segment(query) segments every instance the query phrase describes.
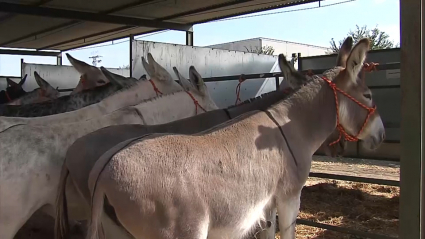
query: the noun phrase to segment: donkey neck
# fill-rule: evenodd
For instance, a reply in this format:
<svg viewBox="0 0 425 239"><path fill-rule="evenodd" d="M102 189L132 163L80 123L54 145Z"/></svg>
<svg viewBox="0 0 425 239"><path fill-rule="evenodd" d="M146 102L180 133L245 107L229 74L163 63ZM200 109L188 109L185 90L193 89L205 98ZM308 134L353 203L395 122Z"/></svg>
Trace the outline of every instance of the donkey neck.
<svg viewBox="0 0 425 239"><path fill-rule="evenodd" d="M143 100L158 96L158 95L165 94L177 91L182 90L181 86L174 82L164 82L157 80L152 79L155 85L161 92L156 92L153 87L152 83L147 80L138 81L137 83L133 85L129 88L126 88L108 97L100 102L100 106L111 111L130 105L134 105L139 103Z"/></svg>
<svg viewBox="0 0 425 239"><path fill-rule="evenodd" d="M318 77L316 77L301 88L286 100L280 102L270 107L268 110L280 125L289 142L288 143L294 152L296 158L298 154L308 154L309 158L313 155L334 130L336 126L336 113L335 100L333 91L325 81ZM299 155L303 158L308 155Z"/></svg>

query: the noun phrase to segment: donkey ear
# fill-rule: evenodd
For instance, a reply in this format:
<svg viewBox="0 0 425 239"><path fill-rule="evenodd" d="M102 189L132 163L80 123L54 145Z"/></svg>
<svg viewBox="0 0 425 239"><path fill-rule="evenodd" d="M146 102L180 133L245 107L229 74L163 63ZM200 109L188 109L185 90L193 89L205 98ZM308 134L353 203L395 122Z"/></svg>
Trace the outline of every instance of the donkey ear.
<svg viewBox="0 0 425 239"><path fill-rule="evenodd" d="M117 85L121 87L123 87L123 81L127 80L126 79L125 77L115 74L109 71L105 68L102 65L100 68L102 72L110 82L112 84Z"/></svg>
<svg viewBox="0 0 425 239"><path fill-rule="evenodd" d="M68 59L72 65L81 75L87 73L89 70L93 68L94 67L82 61L76 59L71 56L70 54L66 53L66 55Z"/></svg>
<svg viewBox="0 0 425 239"><path fill-rule="evenodd" d="M145 69L147 73L148 74L149 74L151 78L155 76L155 71L153 67L153 66L150 65L142 55L142 62L143 66ZM148 53L148 57L149 55L151 53Z"/></svg>
<svg viewBox="0 0 425 239"><path fill-rule="evenodd" d="M192 83L196 88L202 95L206 95L208 94L208 90L201 76L197 71L194 66L190 66L189 71L189 78Z"/></svg>
<svg viewBox="0 0 425 239"><path fill-rule="evenodd" d="M169 72L154 60L154 59L150 53L148 53L148 59L149 63L153 66L155 72L155 76L157 79L158 80L162 81L173 82L173 79Z"/></svg>
<svg viewBox="0 0 425 239"><path fill-rule="evenodd" d="M45 89L49 87L51 87L51 85L43 79L42 78L35 70L34 72L34 76L37 83L40 87L41 88Z"/></svg>
<svg viewBox="0 0 425 239"><path fill-rule="evenodd" d="M140 81L147 80L146 74L144 74L139 78L139 81L142 80Z"/></svg>
<svg viewBox="0 0 425 239"><path fill-rule="evenodd" d="M9 78L6 78L6 79L8 86L13 87L19 86L20 85Z"/></svg>
<svg viewBox="0 0 425 239"><path fill-rule="evenodd" d="M184 77L180 74L176 67L173 67L173 70L176 75L177 75L180 85L187 91L188 91L193 88L192 84Z"/></svg>
<svg viewBox="0 0 425 239"><path fill-rule="evenodd" d="M21 86L25 83L27 78L27 74L25 74L25 75L21 80L19 83L20 87Z"/></svg>
<svg viewBox="0 0 425 239"><path fill-rule="evenodd" d="M278 63L279 61L279 66L284 76L284 78L292 88L296 88L301 86L307 82L307 77L295 70L293 66L287 61L285 55L281 54L279 54Z"/></svg>
<svg viewBox="0 0 425 239"><path fill-rule="evenodd" d="M357 82L357 76L362 69L363 68L363 64L366 58L367 51L369 50L370 46L370 40L366 38L365 38L361 40L356 44L348 57L346 65L346 69L350 76L349 78L353 80L356 84Z"/></svg>
<svg viewBox="0 0 425 239"><path fill-rule="evenodd" d="M351 51L353 43L353 39L350 35L349 37L347 37L341 46L338 54L337 59L336 66L340 66L345 68L346 66L347 59Z"/></svg>

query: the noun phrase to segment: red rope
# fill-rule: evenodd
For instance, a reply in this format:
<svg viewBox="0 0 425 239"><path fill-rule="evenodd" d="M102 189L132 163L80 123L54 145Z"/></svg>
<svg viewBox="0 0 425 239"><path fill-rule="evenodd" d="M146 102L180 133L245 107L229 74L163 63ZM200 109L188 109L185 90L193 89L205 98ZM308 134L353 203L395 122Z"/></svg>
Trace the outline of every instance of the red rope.
<svg viewBox="0 0 425 239"><path fill-rule="evenodd" d="M5 92L5 95L8 101L9 102L13 101L12 100L9 96L7 92L7 90L3 91Z"/></svg>
<svg viewBox="0 0 425 239"><path fill-rule="evenodd" d="M155 92L158 97L160 93L161 95L164 94L160 91L159 90L156 86L154 82L151 80L148 81L152 84L152 85Z"/></svg>
<svg viewBox="0 0 425 239"><path fill-rule="evenodd" d="M235 105L236 105L241 102L240 95L240 91L242 82L244 82L246 80L242 74L239 79L239 82L237 86L236 87L236 98Z"/></svg>
<svg viewBox="0 0 425 239"><path fill-rule="evenodd" d="M334 92L337 116L337 128L340 134L337 140L333 141L328 145L331 146L337 143L341 140L342 136L344 136L345 140L353 142L358 141L358 136L361 134L370 118L370 117L376 110L376 106L372 107L372 108L365 105L337 87L335 83L332 82L324 76L322 76L322 79L326 81ZM339 92L350 99L356 103L360 106L368 111L368 114L361 128L358 133L354 136L352 136L348 134L340 123L339 112L339 104L337 94L337 92Z"/></svg>
<svg viewBox="0 0 425 239"><path fill-rule="evenodd" d="M195 98L189 91L185 91L191 98L193 101L194 102L196 115L197 115L198 111L198 107L204 111L205 113L206 111L199 103Z"/></svg>
<svg viewBox="0 0 425 239"><path fill-rule="evenodd" d="M45 90L40 88L39 93L39 97L42 98L40 97L45 97L46 95L46 91Z"/></svg>

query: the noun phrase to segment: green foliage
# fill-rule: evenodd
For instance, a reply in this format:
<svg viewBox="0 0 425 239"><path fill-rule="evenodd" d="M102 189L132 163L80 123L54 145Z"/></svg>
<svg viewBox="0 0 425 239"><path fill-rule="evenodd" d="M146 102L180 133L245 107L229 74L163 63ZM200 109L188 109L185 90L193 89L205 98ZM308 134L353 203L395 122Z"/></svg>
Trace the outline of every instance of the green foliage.
<svg viewBox="0 0 425 239"><path fill-rule="evenodd" d="M245 49L248 51L246 52L261 54L269 55L273 55L275 50L272 46L264 46L261 48L256 47L254 50L251 46L249 50L245 45Z"/></svg>
<svg viewBox="0 0 425 239"><path fill-rule="evenodd" d="M351 36L353 39L353 44L355 44L360 40L364 38L369 38L371 41L371 50L384 49L394 48L395 47L399 47L399 43L395 44L395 43L389 40L389 35L383 31L380 30L377 25L374 29L367 29L367 26L360 27L356 24L356 30L350 30L347 36ZM338 45L335 41L333 37L330 42L330 52L327 52L330 54L339 52L340 47L345 39L339 40Z"/></svg>

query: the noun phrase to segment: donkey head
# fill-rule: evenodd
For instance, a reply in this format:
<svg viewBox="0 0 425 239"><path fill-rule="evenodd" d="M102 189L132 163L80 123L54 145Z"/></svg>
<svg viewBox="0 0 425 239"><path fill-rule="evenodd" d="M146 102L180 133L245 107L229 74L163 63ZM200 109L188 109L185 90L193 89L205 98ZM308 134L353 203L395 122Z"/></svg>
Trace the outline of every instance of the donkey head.
<svg viewBox="0 0 425 239"><path fill-rule="evenodd" d="M19 83L17 83L8 78L6 78L8 87L6 89L6 93L8 94L9 100L17 99L18 98L26 94L27 92L23 90L22 85L25 83L27 76L26 74L21 80Z"/></svg>
<svg viewBox="0 0 425 239"><path fill-rule="evenodd" d="M158 88L162 88L161 91L164 95L165 94L182 90L181 89L181 85L175 82L173 78L167 70L155 61L151 53L148 53L147 56L148 63L145 58L146 57L142 57L142 63L147 73L151 78L150 80L154 82L158 87Z"/></svg>
<svg viewBox="0 0 425 239"><path fill-rule="evenodd" d="M59 96L59 91L51 86L50 84L43 79L41 77L35 70L34 73L35 79L40 88L38 89L39 93L39 97L41 101L45 100L41 98L47 98L48 100L53 99L57 99Z"/></svg>
<svg viewBox="0 0 425 239"><path fill-rule="evenodd" d="M288 62L283 54L280 54L278 62L283 75L284 75L284 80L289 83L290 87L297 88L301 87L310 80L311 77L303 74L294 69L294 67ZM339 132L336 128L335 130L326 140L321 146L320 148L324 151L326 155L334 157L340 155L342 155L346 147L346 143L343 139L337 144L329 145L333 142L339 138ZM284 89L279 89L282 90Z"/></svg>
<svg viewBox="0 0 425 239"><path fill-rule="evenodd" d="M179 80L180 84L183 88L185 91L189 91L192 93L194 93L199 96L198 98L200 105L202 105L205 110L208 111L218 109L218 107L212 99L209 93L206 85L201 76L197 71L194 66L190 66L189 71L189 80L182 76L179 72L176 67L172 67Z"/></svg>
<svg viewBox="0 0 425 239"><path fill-rule="evenodd" d="M66 53L66 55L68 59L72 65L80 74L81 75L80 80L78 84L75 89L71 92L71 95L86 90L91 89L107 84L109 81L98 68L90 65L82 61L76 59L71 56L70 54Z"/></svg>
<svg viewBox="0 0 425 239"><path fill-rule="evenodd" d="M363 79L359 78L358 76L363 67L367 52L370 46L370 40L365 38L358 42L350 52L349 47L351 39L346 39L346 45L341 50L338 57L337 67L322 74L333 82L342 92L337 91L337 102L339 110L338 114L339 118L339 129L343 135L345 131L349 136L353 136L362 141L364 146L369 149L376 149L382 143L385 138L385 130L382 121L372 97L372 92L367 86Z"/></svg>
<svg viewBox="0 0 425 239"><path fill-rule="evenodd" d="M182 86L184 90L188 91L194 88L194 87L191 82L180 74L176 67L173 67L173 70L176 75L178 79L178 83Z"/></svg>

